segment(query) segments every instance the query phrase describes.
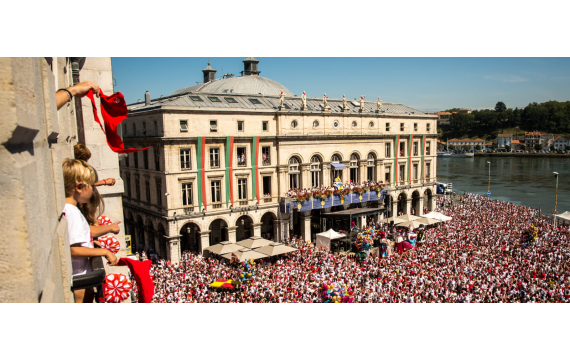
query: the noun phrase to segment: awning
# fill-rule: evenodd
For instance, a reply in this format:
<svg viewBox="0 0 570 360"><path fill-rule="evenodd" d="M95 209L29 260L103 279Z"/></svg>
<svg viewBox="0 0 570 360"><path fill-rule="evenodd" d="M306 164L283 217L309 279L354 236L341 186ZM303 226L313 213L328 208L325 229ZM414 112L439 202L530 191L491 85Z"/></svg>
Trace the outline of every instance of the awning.
<svg viewBox="0 0 570 360"><path fill-rule="evenodd" d="M329 218L339 218L353 216L360 216L371 215L375 213L379 213L384 212L384 208L355 208L353 209L342 210L336 212L326 213L322 213L320 217Z"/></svg>
<svg viewBox="0 0 570 360"><path fill-rule="evenodd" d="M331 163L332 168L336 170L346 169L347 168L346 165L339 163Z"/></svg>

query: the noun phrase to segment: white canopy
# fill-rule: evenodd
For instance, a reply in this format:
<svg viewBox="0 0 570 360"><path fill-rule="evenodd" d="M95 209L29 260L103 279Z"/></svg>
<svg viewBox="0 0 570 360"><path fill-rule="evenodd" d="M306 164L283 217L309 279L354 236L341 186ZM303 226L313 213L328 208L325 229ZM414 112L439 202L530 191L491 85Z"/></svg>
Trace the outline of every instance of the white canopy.
<svg viewBox="0 0 570 360"><path fill-rule="evenodd" d="M316 237L316 248L319 249L322 247L326 249L330 250L330 241L333 239L337 239L345 237L345 235L343 235L334 231L333 229L330 229L322 233L317 234Z"/></svg>
<svg viewBox="0 0 570 360"><path fill-rule="evenodd" d="M452 217L447 216L441 213L433 211L427 214L423 215L420 216L427 218L430 218L442 221L447 221L452 220Z"/></svg>
<svg viewBox="0 0 570 360"><path fill-rule="evenodd" d="M567 211L561 214L557 215L557 218L561 218L566 220L570 220L570 211Z"/></svg>

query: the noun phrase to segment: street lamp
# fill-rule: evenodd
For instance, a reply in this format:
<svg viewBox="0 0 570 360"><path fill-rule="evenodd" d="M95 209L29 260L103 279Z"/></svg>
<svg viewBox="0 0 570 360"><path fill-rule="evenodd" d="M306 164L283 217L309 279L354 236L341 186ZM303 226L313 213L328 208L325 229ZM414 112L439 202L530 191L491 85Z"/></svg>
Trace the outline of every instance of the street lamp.
<svg viewBox="0 0 570 360"><path fill-rule="evenodd" d="M552 211L551 212L554 216L554 224L556 227L556 215L558 214L557 209L557 201L558 183L558 175L560 175L556 172L553 172L556 179L556 187L555 204L555 209Z"/></svg>
<svg viewBox="0 0 570 360"><path fill-rule="evenodd" d="M490 199L490 168L491 162L487 161L487 162L489 165L489 169L488 184L488 194L487 194Z"/></svg>

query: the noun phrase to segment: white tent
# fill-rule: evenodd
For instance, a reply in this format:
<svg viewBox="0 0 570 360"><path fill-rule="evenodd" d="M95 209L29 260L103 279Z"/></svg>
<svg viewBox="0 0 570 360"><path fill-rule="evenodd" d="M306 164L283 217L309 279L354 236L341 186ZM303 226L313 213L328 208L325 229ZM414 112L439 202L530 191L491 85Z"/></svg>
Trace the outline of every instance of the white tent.
<svg viewBox="0 0 570 360"><path fill-rule="evenodd" d="M338 239L343 238L346 236L336 232L332 229L329 229L329 230L322 233L317 234L316 237L316 249L321 249L321 247L330 250L330 243L332 239Z"/></svg>
<svg viewBox="0 0 570 360"><path fill-rule="evenodd" d="M570 220L570 211L567 211L563 213L555 216L558 218L561 218L565 220Z"/></svg>
<svg viewBox="0 0 570 360"><path fill-rule="evenodd" d="M442 221L447 221L452 220L452 217L451 217L444 215L441 213L433 211L425 215L421 215L421 217L430 218Z"/></svg>

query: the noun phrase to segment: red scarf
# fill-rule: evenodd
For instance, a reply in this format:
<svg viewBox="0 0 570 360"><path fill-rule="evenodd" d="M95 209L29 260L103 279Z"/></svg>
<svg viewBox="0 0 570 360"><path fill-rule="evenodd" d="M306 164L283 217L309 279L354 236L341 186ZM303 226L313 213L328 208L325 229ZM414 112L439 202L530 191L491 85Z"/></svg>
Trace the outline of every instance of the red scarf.
<svg viewBox="0 0 570 360"><path fill-rule="evenodd" d="M137 149L132 148L126 149L124 148L124 144L117 132L118 125L128 116L128 110L123 95L119 92L115 93L110 96L103 95L102 89L100 93L101 111L105 125L104 129L100 121L97 113L97 109L92 90L90 90L86 95L91 101L95 120L101 127L101 128L106 135L107 142L112 151L119 153L128 153L145 150L149 148Z"/></svg>
<svg viewBox="0 0 570 360"><path fill-rule="evenodd" d="M127 258L121 258L116 266L128 266L135 279L139 292L138 303L150 303L153 297L155 288L154 284L150 276L150 269L152 264L151 260L140 261L134 260Z"/></svg>

